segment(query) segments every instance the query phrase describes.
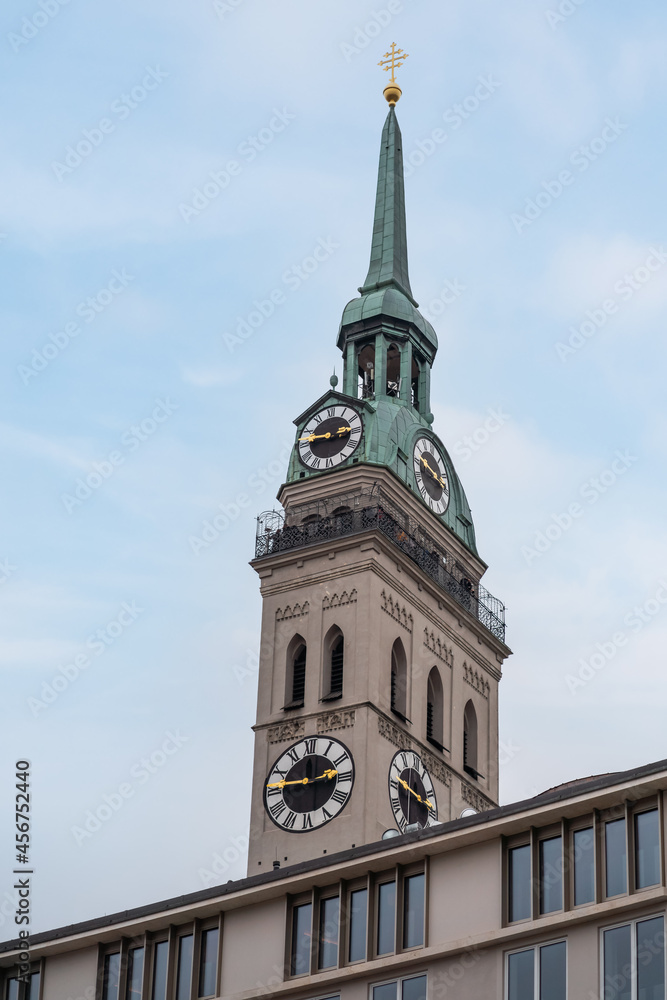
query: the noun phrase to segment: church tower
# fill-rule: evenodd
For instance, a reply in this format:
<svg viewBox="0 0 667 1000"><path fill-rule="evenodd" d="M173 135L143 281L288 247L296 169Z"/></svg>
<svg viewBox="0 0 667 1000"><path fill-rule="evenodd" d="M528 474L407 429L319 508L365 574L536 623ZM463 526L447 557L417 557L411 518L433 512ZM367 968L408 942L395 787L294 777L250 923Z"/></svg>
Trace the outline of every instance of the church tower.
<svg viewBox="0 0 667 1000"><path fill-rule="evenodd" d="M430 404L430 376L438 345L434 328L421 314L412 293L408 269L401 134L394 109L401 92L393 80L384 92L390 106L382 133L370 265L361 293L344 308L337 344L343 355L342 387L332 376L329 389L296 418L296 437L285 482L277 496L284 510L259 517L254 567L260 578L263 603L248 875L378 841L389 830L404 832L456 819L467 809L481 811L498 804L498 684L506 655L504 606L480 584L486 565L478 555L470 509L447 449L435 432Z"/></svg>

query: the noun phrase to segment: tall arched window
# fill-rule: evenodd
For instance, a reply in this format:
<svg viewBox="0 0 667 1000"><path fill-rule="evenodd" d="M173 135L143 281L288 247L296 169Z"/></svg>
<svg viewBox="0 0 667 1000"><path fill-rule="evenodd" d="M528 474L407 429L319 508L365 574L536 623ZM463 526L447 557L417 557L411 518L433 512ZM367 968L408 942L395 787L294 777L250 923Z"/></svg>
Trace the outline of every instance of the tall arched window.
<svg viewBox="0 0 667 1000"><path fill-rule="evenodd" d="M427 717L426 732L427 740L439 749L444 751L443 742L443 688L441 678L437 667L433 667L428 677L427 692Z"/></svg>
<svg viewBox="0 0 667 1000"><path fill-rule="evenodd" d="M391 656L391 710L402 719L406 721L407 701L407 662L405 650L399 637L393 644Z"/></svg>
<svg viewBox="0 0 667 1000"><path fill-rule="evenodd" d="M421 369L422 363L419 355L413 354L412 362L411 383L411 398L412 404L419 412L421 408L420 405L421 401L420 396Z"/></svg>
<svg viewBox="0 0 667 1000"><path fill-rule="evenodd" d="M284 707L287 709L303 707L305 698L306 661L307 651L306 643L302 636L296 634L289 644L287 653L286 688L286 703Z"/></svg>
<svg viewBox="0 0 667 1000"><path fill-rule="evenodd" d="M465 707L464 714L463 757L464 770L474 778L478 778L477 764L478 766L478 728L476 712L472 701L468 701Z"/></svg>
<svg viewBox="0 0 667 1000"><path fill-rule="evenodd" d="M400 351L397 345L393 343L388 346L387 355L386 388L386 394L389 396L398 397L400 391L401 359Z"/></svg>
<svg viewBox="0 0 667 1000"><path fill-rule="evenodd" d="M342 631L335 625L330 628L325 638L323 647L324 653L323 700L334 700L340 698L343 692L344 650L344 637Z"/></svg>
<svg viewBox="0 0 667 1000"><path fill-rule="evenodd" d="M375 348L374 344L367 344L361 348L358 354L358 396L361 398L373 398L375 391Z"/></svg>

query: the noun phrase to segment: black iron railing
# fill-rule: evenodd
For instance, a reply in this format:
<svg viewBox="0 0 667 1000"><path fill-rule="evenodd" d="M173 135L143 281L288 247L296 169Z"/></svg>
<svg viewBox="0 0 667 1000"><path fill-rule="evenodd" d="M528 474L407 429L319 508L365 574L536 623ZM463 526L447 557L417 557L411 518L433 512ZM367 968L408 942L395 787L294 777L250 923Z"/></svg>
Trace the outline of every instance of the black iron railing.
<svg viewBox="0 0 667 1000"><path fill-rule="evenodd" d="M258 517L255 557L259 559L270 555L376 529L387 537L461 606L476 618L495 636L504 642L505 636L505 605L482 586L472 570L428 535L417 521L404 512L380 489L369 490L327 498L311 503L288 508L284 513L273 511L265 512Z"/></svg>

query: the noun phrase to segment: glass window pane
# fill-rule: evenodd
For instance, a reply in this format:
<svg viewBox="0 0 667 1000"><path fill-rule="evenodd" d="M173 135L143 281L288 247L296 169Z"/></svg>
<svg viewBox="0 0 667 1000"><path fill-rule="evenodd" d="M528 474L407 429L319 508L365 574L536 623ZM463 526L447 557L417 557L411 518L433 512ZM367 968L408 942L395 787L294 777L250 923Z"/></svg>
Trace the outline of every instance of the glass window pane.
<svg viewBox="0 0 667 1000"><path fill-rule="evenodd" d="M120 953L115 953L105 956L104 964L103 1000L118 1000L118 992L120 969Z"/></svg>
<svg viewBox="0 0 667 1000"><path fill-rule="evenodd" d="M573 838L574 864L574 906L594 902L595 894L594 869L594 832L593 827L575 831Z"/></svg>
<svg viewBox="0 0 667 1000"><path fill-rule="evenodd" d="M402 984L402 1000L426 1000L427 994L427 978L425 975L404 980Z"/></svg>
<svg viewBox="0 0 667 1000"><path fill-rule="evenodd" d="M199 983L198 997L214 997L216 993L216 980L218 949L219 931L217 927L202 932Z"/></svg>
<svg viewBox="0 0 667 1000"><path fill-rule="evenodd" d="M527 845L509 850L509 921L515 921L531 917L531 847Z"/></svg>
<svg viewBox="0 0 667 1000"><path fill-rule="evenodd" d="M663 916L637 923L637 954L638 1000L665 1000L665 948L664 920Z"/></svg>
<svg viewBox="0 0 667 1000"><path fill-rule="evenodd" d="M382 883L378 888L378 914L377 937L377 955L382 955L394 952L395 946L395 918L396 890L395 882Z"/></svg>
<svg viewBox="0 0 667 1000"><path fill-rule="evenodd" d="M604 932L604 1000L631 1000L631 945L631 927L629 925L609 930Z"/></svg>
<svg viewBox="0 0 667 1000"><path fill-rule="evenodd" d="M408 948L420 946L424 944L424 919L425 897L425 876L423 873L405 879L404 886L404 935L403 947Z"/></svg>
<svg viewBox="0 0 667 1000"><path fill-rule="evenodd" d="M180 938L179 943L177 981L176 1000L189 1000L191 991L192 966L193 952L193 935L188 935Z"/></svg>
<svg viewBox="0 0 667 1000"><path fill-rule="evenodd" d="M167 965L168 949L168 941L162 941L155 945L153 964L153 979L152 1000L165 1000L166 994Z"/></svg>
<svg viewBox="0 0 667 1000"><path fill-rule="evenodd" d="M7 987L7 1000L18 1000L19 986L19 981L15 978L11 978L13 979L8 980Z"/></svg>
<svg viewBox="0 0 667 1000"><path fill-rule="evenodd" d="M545 946L540 948L540 1000L566 1000L566 942L561 942Z"/></svg>
<svg viewBox="0 0 667 1000"><path fill-rule="evenodd" d="M293 920L292 951L291 974L296 975L308 974L310 970L312 907L312 903L294 907Z"/></svg>
<svg viewBox="0 0 667 1000"><path fill-rule="evenodd" d="M659 830L658 809L637 814L635 818L636 857L636 885L639 889L660 883Z"/></svg>
<svg viewBox="0 0 667 1000"><path fill-rule="evenodd" d="M340 917L339 896L321 900L320 911L320 936L319 969L325 969L335 967L338 963L339 921Z"/></svg>
<svg viewBox="0 0 667 1000"><path fill-rule="evenodd" d="M367 890L363 889L351 893L350 900L350 928L349 961L352 962L366 959L367 917Z"/></svg>
<svg viewBox="0 0 667 1000"><path fill-rule="evenodd" d="M627 892L626 861L626 849L625 818L616 821L605 823L606 880L606 895L609 897Z"/></svg>
<svg viewBox="0 0 667 1000"><path fill-rule="evenodd" d="M28 1000L39 1000L40 982L40 971L35 973L31 974L28 992Z"/></svg>
<svg viewBox="0 0 667 1000"><path fill-rule="evenodd" d="M508 957L508 1000L534 1000L534 949L513 954Z"/></svg>
<svg viewBox="0 0 667 1000"><path fill-rule="evenodd" d="M397 982L393 982L391 983L373 987L373 1000L397 1000Z"/></svg>
<svg viewBox="0 0 667 1000"><path fill-rule="evenodd" d="M562 909L562 838L560 836L541 841L539 845L540 869L540 913L545 914Z"/></svg>
<svg viewBox="0 0 667 1000"><path fill-rule="evenodd" d="M144 947L129 950L128 962L127 981L127 987L126 996L127 1000L140 1000L141 996L144 961Z"/></svg>

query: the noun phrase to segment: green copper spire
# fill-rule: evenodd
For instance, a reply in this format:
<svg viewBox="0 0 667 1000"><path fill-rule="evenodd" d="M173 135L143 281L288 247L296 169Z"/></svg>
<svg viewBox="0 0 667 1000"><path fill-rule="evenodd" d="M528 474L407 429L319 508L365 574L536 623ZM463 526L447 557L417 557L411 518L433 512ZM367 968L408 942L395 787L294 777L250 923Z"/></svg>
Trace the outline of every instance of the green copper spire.
<svg viewBox="0 0 667 1000"><path fill-rule="evenodd" d="M392 285L404 294L414 303L409 278L408 267L402 147L402 138L393 105L387 115L382 135L373 234L369 270L363 286L359 289L362 294Z"/></svg>

